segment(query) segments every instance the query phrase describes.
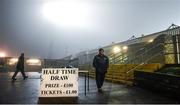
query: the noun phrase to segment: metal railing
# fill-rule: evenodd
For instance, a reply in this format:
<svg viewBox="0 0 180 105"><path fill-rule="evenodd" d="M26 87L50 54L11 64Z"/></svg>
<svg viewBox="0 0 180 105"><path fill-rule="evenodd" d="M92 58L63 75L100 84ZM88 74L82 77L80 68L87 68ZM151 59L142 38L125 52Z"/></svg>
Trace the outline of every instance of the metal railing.
<svg viewBox="0 0 180 105"><path fill-rule="evenodd" d="M156 45L151 48L146 50L146 47L145 45L144 47L139 49L139 50L135 52L130 54L130 55L134 55L139 52L143 50L145 50L144 52L138 55L132 59L128 60L128 59L132 57L130 56L125 56L124 58L124 54L122 54L118 56L115 56L114 54L114 58L110 58L113 60L109 62L117 63L125 59L127 59L126 63L125 61L126 64L131 63L137 59L137 58L141 57L147 53L160 46L164 45L164 43L160 43ZM118 59L120 60L117 60Z"/></svg>
<svg viewBox="0 0 180 105"><path fill-rule="evenodd" d="M151 60L151 59L157 56L165 54L164 53L163 49L162 51L161 51L156 54L152 56L148 59L143 62L142 62L138 65L131 69L126 72L127 74L130 73L130 72L135 70L139 67L145 64L147 64L145 63Z"/></svg>

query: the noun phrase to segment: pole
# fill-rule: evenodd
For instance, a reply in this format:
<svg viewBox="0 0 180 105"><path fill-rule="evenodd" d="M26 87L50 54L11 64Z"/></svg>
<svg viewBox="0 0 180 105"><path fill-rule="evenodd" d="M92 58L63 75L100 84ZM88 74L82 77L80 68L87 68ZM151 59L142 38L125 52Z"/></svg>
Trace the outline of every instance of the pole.
<svg viewBox="0 0 180 105"><path fill-rule="evenodd" d="M179 44L178 35L176 35L176 42L177 54L177 62L179 65L180 61L179 48Z"/></svg>
<svg viewBox="0 0 180 105"><path fill-rule="evenodd" d="M113 54L113 64L115 64L115 54Z"/></svg>

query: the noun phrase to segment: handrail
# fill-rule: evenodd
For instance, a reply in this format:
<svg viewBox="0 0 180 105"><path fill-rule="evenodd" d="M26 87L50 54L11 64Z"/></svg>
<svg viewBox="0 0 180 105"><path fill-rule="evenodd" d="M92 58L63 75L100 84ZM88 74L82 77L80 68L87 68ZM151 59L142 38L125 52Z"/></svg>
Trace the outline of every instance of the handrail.
<svg viewBox="0 0 180 105"><path fill-rule="evenodd" d="M109 57L115 56L119 54L121 54L115 58L114 59L115 61L118 57L122 56L121 52L117 52L119 53L114 53L116 54L112 53L108 54ZM135 53L136 53L141 50L145 48L149 43L146 43L143 47L139 49L139 50L131 54L132 55ZM163 43L166 44L173 44L171 43ZM180 42L174 42L176 43L180 43ZM129 56L124 57L127 58ZM119 62L121 60L116 61ZM161 42L160 44L162 44ZM123 57L122 59L124 59ZM112 60L111 62L113 62ZM158 45L159 45L159 44L158 43ZM124 54L124 53L123 52L123 54ZM136 56L136 58L137 58L137 57ZM131 61L132 61L132 60L131 59Z"/></svg>
<svg viewBox="0 0 180 105"><path fill-rule="evenodd" d="M146 43L145 45L137 51L134 53L136 53L141 50L142 50L142 48L144 48L150 43ZM108 54L108 56L112 56L117 54L121 52L119 52L115 54L113 53Z"/></svg>
<svg viewBox="0 0 180 105"><path fill-rule="evenodd" d="M156 45L149 49L144 52L145 53L140 54L134 58L128 61L129 62L131 62L136 59L140 57L141 56L142 56L147 53L153 49L162 45L164 45L164 43L160 43ZM130 56L127 56L121 59L122 60L129 57ZM142 47L141 49L135 52L136 54L137 52L142 50ZM117 61L118 62L121 60ZM145 48L144 47L144 49L145 49Z"/></svg>
<svg viewBox="0 0 180 105"><path fill-rule="evenodd" d="M163 53L164 55L164 53L165 52L161 51L159 52L153 56L152 56L144 62L142 62L142 63L138 65L126 72L127 74L132 71L139 67L140 66L144 65L145 63L146 65L146 62L159 55Z"/></svg>
<svg viewBox="0 0 180 105"><path fill-rule="evenodd" d="M110 62L113 62L113 60L116 61L114 60L120 59L121 55L123 58L122 59L126 58L123 56L125 54L122 54L118 56L115 56L115 58L113 57Z"/></svg>
<svg viewBox="0 0 180 105"><path fill-rule="evenodd" d="M146 43L141 49L135 52L136 53L146 46L147 45L150 43ZM108 56L113 56L114 54L115 53L112 53L108 54ZM119 52L115 54L121 53Z"/></svg>
<svg viewBox="0 0 180 105"><path fill-rule="evenodd" d="M150 51L151 51L155 48L160 46L164 44L162 43L157 44L159 45L154 46L151 48L145 51L144 53L140 54L130 61L130 62L139 57L142 56Z"/></svg>

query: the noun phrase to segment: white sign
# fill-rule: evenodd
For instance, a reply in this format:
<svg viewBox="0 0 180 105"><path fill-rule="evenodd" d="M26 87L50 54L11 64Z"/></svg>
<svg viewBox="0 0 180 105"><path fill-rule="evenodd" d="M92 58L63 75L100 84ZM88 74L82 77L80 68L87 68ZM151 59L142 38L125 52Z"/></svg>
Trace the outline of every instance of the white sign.
<svg viewBox="0 0 180 105"><path fill-rule="evenodd" d="M40 88L40 97L77 97L78 95L78 68L43 68L42 71L42 76Z"/></svg>

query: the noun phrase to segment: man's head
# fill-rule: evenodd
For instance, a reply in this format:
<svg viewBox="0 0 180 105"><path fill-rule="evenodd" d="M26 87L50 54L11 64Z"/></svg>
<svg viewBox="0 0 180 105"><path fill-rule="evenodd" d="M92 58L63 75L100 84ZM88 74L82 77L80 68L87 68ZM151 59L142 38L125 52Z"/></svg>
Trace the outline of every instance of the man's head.
<svg viewBox="0 0 180 105"><path fill-rule="evenodd" d="M21 53L21 56L24 56L24 53Z"/></svg>
<svg viewBox="0 0 180 105"><path fill-rule="evenodd" d="M104 49L100 48L99 50L99 54L102 55L104 55Z"/></svg>

